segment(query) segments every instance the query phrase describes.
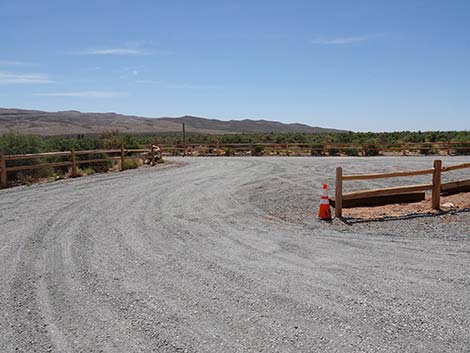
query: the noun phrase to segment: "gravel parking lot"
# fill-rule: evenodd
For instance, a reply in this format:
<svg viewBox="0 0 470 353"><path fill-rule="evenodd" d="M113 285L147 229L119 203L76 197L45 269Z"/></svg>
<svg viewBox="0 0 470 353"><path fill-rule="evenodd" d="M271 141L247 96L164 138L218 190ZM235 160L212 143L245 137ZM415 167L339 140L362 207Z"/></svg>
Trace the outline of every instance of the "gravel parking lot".
<svg viewBox="0 0 470 353"><path fill-rule="evenodd" d="M346 174L432 167L432 157L345 158L270 157L173 158L185 165L163 169L147 168L0 191L0 352L405 352L468 352L470 348L470 213L348 225L338 220L330 224L318 221L315 216L322 182L327 182L333 191L335 166L342 165ZM351 183L347 190L430 181L430 176ZM444 165L470 162L469 157L443 157ZM447 173L444 178L468 177L467 171Z"/></svg>

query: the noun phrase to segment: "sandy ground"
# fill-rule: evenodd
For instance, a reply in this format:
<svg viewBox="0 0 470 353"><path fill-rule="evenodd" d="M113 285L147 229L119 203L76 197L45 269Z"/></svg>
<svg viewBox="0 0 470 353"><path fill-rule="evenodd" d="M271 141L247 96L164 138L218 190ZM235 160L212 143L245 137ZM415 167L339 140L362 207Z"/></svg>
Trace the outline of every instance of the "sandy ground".
<svg viewBox="0 0 470 353"><path fill-rule="evenodd" d="M395 204L373 207L363 207L343 209L343 215L348 218L361 219L378 219L386 217L400 217L423 214L433 214L438 215L444 213L448 213L447 218L450 222L453 219L458 219L454 216L458 211L463 210L470 209L470 193L467 192L448 196L441 196L441 211L433 210L431 206L431 199L428 194L425 200L415 203Z"/></svg>

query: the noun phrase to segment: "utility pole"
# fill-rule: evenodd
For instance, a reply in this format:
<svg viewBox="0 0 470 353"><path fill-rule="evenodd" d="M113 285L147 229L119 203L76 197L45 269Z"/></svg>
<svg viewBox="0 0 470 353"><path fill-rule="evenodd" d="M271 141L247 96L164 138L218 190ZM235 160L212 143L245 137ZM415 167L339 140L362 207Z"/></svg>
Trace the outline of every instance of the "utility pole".
<svg viewBox="0 0 470 353"><path fill-rule="evenodd" d="M183 146L184 144L183 149L184 147L183 153L183 157L185 157L186 153L186 138L185 127L185 123L182 123L182 127L183 139Z"/></svg>

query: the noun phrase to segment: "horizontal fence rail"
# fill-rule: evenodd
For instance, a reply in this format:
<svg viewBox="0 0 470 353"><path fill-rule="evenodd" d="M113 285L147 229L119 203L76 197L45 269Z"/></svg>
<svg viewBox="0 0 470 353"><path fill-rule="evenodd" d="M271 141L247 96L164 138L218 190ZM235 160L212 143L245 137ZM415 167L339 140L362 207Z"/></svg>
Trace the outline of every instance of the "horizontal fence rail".
<svg viewBox="0 0 470 353"><path fill-rule="evenodd" d="M432 195L431 201L433 210L440 210L440 199L441 193L470 187L470 179L456 181L445 183L441 183L441 173L462 169L470 168L470 163L464 163L452 166L442 167L442 160L435 160L433 169L429 169L410 171L403 171L375 174L349 175L343 175L343 171L342 167L336 167L336 185L334 203L336 217L342 217L343 201L360 200L376 197L388 197L396 195L403 195L432 190ZM427 175L432 173L432 182L433 183L382 188L371 190L363 190L343 193L343 181L351 181L413 176ZM360 203L356 202L354 207L360 207Z"/></svg>
<svg viewBox="0 0 470 353"><path fill-rule="evenodd" d="M70 177L78 177L78 166L85 164L100 163L110 161L118 161L120 170L124 170L124 163L126 159L141 159L145 157L135 154L146 154L146 157L150 159L152 166L155 162L157 145L147 149L127 149L122 145L120 149L109 149L83 150L77 151L73 148L69 151L49 152L30 154L16 154L12 155L0 154L0 187L6 188L8 184L8 173L45 168L70 167ZM8 166L9 162L18 161L26 161L28 160L40 160L35 163L19 165ZM41 162L40 159L50 159L52 158L66 158L66 161Z"/></svg>
<svg viewBox="0 0 470 353"><path fill-rule="evenodd" d="M212 143L198 144L194 143L168 144L160 144L163 153L167 155L200 156L247 155L315 155L335 156L340 155L361 156L374 155L387 152L394 153L400 153L404 155L414 153L427 155L436 154L470 154L470 141L460 142L451 141L449 142L435 142L390 144L370 143L361 144L353 143L349 144L333 143L246 143Z"/></svg>
<svg viewBox="0 0 470 353"><path fill-rule="evenodd" d="M349 175L343 176L343 180L366 180L384 178L398 177L411 176L423 175L428 174L432 174L434 171L434 169L425 169L427 170L409 171L402 171L389 173L379 174L373 174L353 175Z"/></svg>

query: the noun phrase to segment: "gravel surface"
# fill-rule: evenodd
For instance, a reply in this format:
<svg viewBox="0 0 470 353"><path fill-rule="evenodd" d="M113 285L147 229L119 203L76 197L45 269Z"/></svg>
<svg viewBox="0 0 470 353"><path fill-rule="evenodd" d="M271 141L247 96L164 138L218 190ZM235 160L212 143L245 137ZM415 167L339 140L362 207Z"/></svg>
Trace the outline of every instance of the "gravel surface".
<svg viewBox="0 0 470 353"><path fill-rule="evenodd" d="M149 168L0 191L0 309L0 352L450 352L468 352L470 348L470 213L348 225L338 220L328 223L316 221L314 214L318 206L321 184L326 181L333 187L334 167L342 165L346 174L402 169L430 168L433 158L398 157L376 158L241 158L185 158L185 166L163 169ZM355 182L354 188L394 185L381 180L368 185ZM444 158L444 165L460 163L470 158ZM454 172L452 178L465 174Z"/></svg>

